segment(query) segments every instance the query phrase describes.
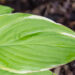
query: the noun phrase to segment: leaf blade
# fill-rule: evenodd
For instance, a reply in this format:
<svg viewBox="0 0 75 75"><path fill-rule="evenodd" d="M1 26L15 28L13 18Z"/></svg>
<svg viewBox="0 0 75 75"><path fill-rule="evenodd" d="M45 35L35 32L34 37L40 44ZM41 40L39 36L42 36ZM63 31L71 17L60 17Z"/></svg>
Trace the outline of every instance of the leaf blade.
<svg viewBox="0 0 75 75"><path fill-rule="evenodd" d="M0 5L0 15L7 14L7 13L11 13L13 10L13 9L7 6Z"/></svg>
<svg viewBox="0 0 75 75"><path fill-rule="evenodd" d="M71 36L68 36L61 33L64 32L68 34L74 35L75 33L67 28L66 27L62 28L60 25L50 21L45 18L36 16L35 15L19 14L10 14L12 15L6 15L0 16L0 61L1 59L0 64L1 64L0 67L2 69L16 73L17 72L25 71L29 71L33 72L34 71L47 70L50 68L60 65L65 64L75 59L75 48L74 46L75 42L75 38ZM6 20L4 24L3 22L5 20L8 19L8 23ZM16 17L16 21L12 21L15 19ZM9 16L9 18L7 17ZM11 18L11 22L10 20ZM67 43L66 41L67 39Z"/></svg>
<svg viewBox="0 0 75 75"><path fill-rule="evenodd" d="M53 74L49 71L39 72L30 73L26 74L19 74L15 73L17 74L9 72L1 70L0 69L0 74L3 75L51 75Z"/></svg>

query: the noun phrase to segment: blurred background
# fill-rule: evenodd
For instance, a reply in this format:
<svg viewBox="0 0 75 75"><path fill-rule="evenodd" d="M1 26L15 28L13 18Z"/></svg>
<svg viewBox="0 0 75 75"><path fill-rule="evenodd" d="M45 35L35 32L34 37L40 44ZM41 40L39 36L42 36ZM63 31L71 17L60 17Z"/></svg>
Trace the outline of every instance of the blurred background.
<svg viewBox="0 0 75 75"><path fill-rule="evenodd" d="M6 5L11 7L15 9L14 10L13 13L18 12L29 13L43 16L53 20L57 22L57 23L61 23L61 24L66 26L73 30L74 32L75 30L75 0L0 0L0 4L2 5ZM53 72L54 70L54 72L58 74L56 75L75 75L75 61L72 62L67 64L63 66L57 67L56 69L52 69Z"/></svg>

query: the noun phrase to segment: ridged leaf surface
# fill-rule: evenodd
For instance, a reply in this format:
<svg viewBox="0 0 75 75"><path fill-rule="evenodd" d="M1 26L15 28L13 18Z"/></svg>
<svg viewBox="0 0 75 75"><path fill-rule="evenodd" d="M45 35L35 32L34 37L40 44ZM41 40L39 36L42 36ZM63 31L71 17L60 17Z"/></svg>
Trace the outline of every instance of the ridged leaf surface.
<svg viewBox="0 0 75 75"><path fill-rule="evenodd" d="M28 14L17 13L15 14L10 14L0 15L0 69L11 72L16 73L26 73L42 71L49 70L47 69L55 67L59 65L65 64L73 60L75 60L75 33L69 29L46 18L39 16Z"/></svg>

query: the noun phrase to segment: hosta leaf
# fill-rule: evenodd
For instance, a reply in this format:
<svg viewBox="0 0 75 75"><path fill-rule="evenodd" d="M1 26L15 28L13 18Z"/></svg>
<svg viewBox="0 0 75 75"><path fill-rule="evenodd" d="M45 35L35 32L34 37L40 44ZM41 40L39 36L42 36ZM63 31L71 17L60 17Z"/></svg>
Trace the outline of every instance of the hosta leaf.
<svg viewBox="0 0 75 75"><path fill-rule="evenodd" d="M10 13L14 10L12 8L5 6L0 5L0 15L8 13Z"/></svg>
<svg viewBox="0 0 75 75"><path fill-rule="evenodd" d="M0 71L0 75L54 75L56 74L52 74L50 71L38 72L31 73L25 74L21 74L13 73L1 70Z"/></svg>
<svg viewBox="0 0 75 75"><path fill-rule="evenodd" d="M24 14L16 13L17 14L13 14L1 15L0 18L0 69L8 71L15 73L26 73L38 71L44 71L49 69L50 68L60 65L65 64L75 59L75 33L69 29L46 18L38 16L28 14Z"/></svg>

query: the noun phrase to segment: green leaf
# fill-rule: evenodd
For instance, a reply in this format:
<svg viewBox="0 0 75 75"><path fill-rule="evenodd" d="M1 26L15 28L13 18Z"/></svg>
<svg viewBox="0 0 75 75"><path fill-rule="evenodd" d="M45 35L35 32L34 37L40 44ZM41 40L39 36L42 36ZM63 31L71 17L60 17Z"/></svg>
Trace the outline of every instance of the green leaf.
<svg viewBox="0 0 75 75"><path fill-rule="evenodd" d="M0 5L0 15L10 13L14 10L11 8L6 6Z"/></svg>
<svg viewBox="0 0 75 75"><path fill-rule="evenodd" d="M11 14L1 15L0 18L0 69L11 72L16 73L28 73L38 71L44 71L49 69L60 65L65 64L73 60L75 60L75 33L69 29L46 18L39 16L28 14L17 13L15 14Z"/></svg>
<svg viewBox="0 0 75 75"><path fill-rule="evenodd" d="M0 75L54 75L56 74L52 74L50 71L38 72L31 73L25 74L21 74L13 73L1 70L0 71Z"/></svg>

